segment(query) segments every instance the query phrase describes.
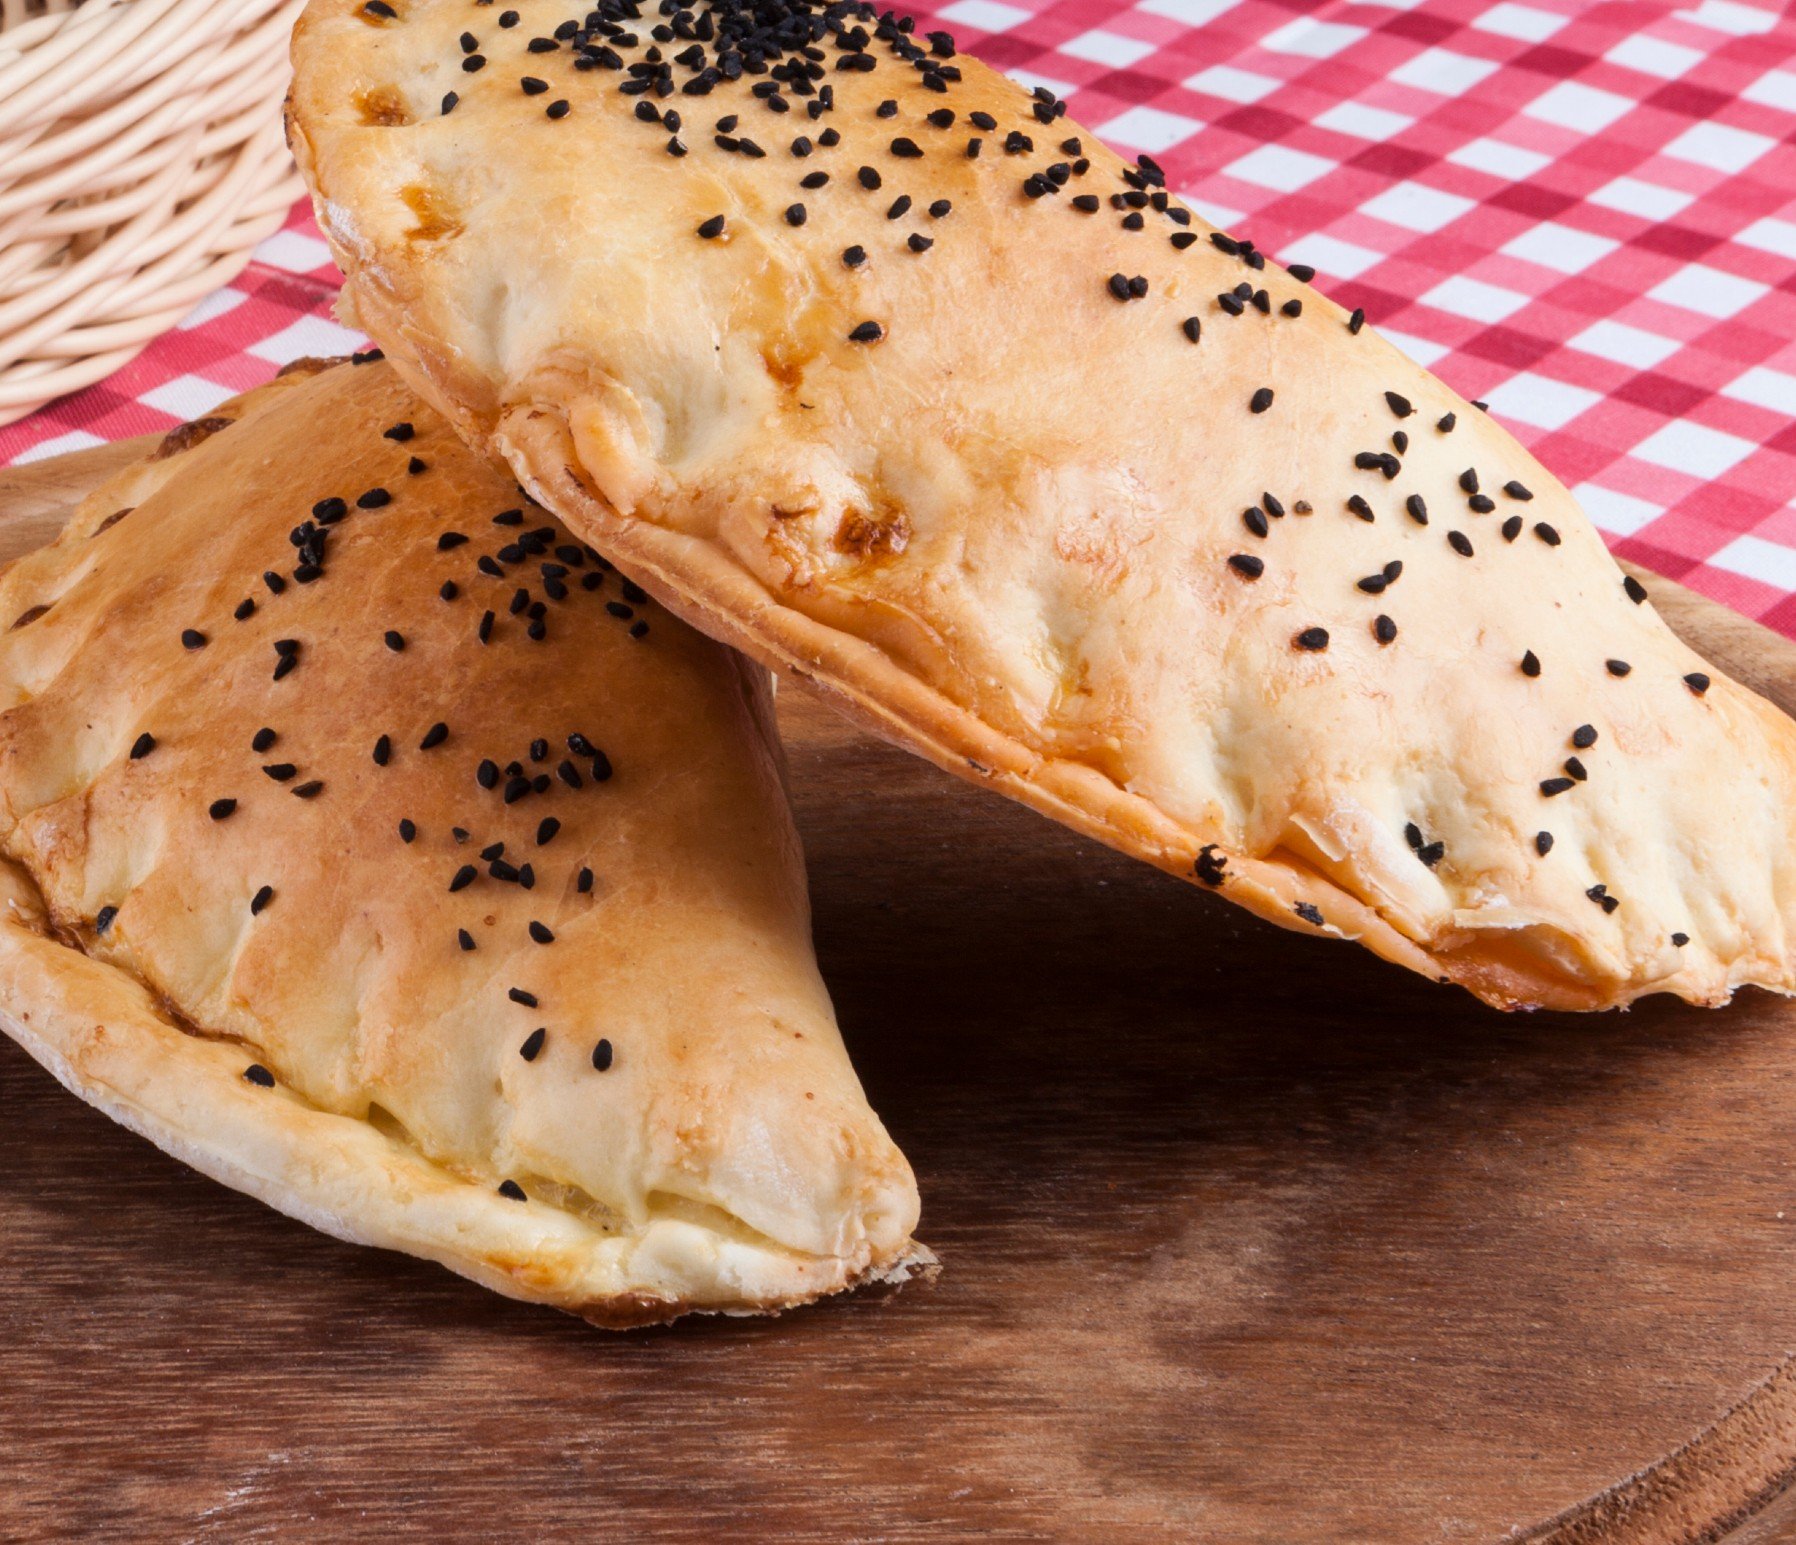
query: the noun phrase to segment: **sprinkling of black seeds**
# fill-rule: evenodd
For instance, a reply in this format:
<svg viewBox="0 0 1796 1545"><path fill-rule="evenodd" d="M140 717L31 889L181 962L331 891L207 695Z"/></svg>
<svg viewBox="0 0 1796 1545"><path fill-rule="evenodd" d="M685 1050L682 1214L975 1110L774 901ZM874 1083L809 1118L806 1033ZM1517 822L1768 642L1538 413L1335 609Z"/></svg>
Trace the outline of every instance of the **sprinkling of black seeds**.
<svg viewBox="0 0 1796 1545"><path fill-rule="evenodd" d="M527 1195L515 1180L505 1179L497 1188L498 1194L508 1199L516 1201L527 1201Z"/></svg>
<svg viewBox="0 0 1796 1545"><path fill-rule="evenodd" d="M1281 501L1275 496L1269 492L1263 492L1261 499L1261 504L1269 516L1276 518L1283 518L1285 514L1285 509Z"/></svg>
<svg viewBox="0 0 1796 1545"><path fill-rule="evenodd" d="M261 727L251 740L252 750L258 754L264 753L274 744L278 737L276 731L268 727Z"/></svg>
<svg viewBox="0 0 1796 1545"><path fill-rule="evenodd" d="M1314 652L1326 649L1329 642L1329 635L1326 629L1318 626L1312 626L1295 635L1294 643L1297 648L1306 651Z"/></svg>
<svg viewBox="0 0 1796 1545"><path fill-rule="evenodd" d="M1409 437L1405 431L1400 430L1393 432L1391 438L1393 446L1399 455L1407 453L1409 442Z"/></svg>
<svg viewBox="0 0 1796 1545"><path fill-rule="evenodd" d="M613 1061L613 1049L609 1039L601 1039L594 1047L591 1056L592 1065L596 1071L605 1072L611 1068Z"/></svg>
<svg viewBox="0 0 1796 1545"><path fill-rule="evenodd" d="M909 211L912 206L912 201L908 194L900 195L889 207L886 218L893 220L900 218Z"/></svg>
<svg viewBox="0 0 1796 1545"><path fill-rule="evenodd" d="M914 233L908 237L907 244L911 252L920 254L928 250L933 244L933 239Z"/></svg>
<svg viewBox="0 0 1796 1545"><path fill-rule="evenodd" d="M1536 833L1535 844L1538 854L1543 857L1550 852L1554 844L1554 838L1551 832L1543 830Z"/></svg>
<svg viewBox="0 0 1796 1545"><path fill-rule="evenodd" d="M1474 555L1473 546L1469 538L1459 531L1450 531L1447 536L1448 544L1460 555L1469 558Z"/></svg>
<svg viewBox="0 0 1796 1545"><path fill-rule="evenodd" d="M1363 308L1356 308L1350 316L1348 326L1350 334L1357 335L1364 325L1365 315Z"/></svg>
<svg viewBox="0 0 1796 1545"><path fill-rule="evenodd" d="M1381 614L1375 618L1373 625L1374 636L1379 644L1386 645L1394 641L1398 633L1397 624L1387 615Z"/></svg>
<svg viewBox="0 0 1796 1545"><path fill-rule="evenodd" d="M1571 744L1578 749L1586 749L1595 744L1598 738L1598 732L1593 725L1586 723L1576 728L1573 732L1571 738Z"/></svg>
<svg viewBox="0 0 1796 1545"><path fill-rule="evenodd" d="M244 598L234 610L233 618L238 621L245 621L256 611L256 604L253 598Z"/></svg>
<svg viewBox="0 0 1796 1545"><path fill-rule="evenodd" d="M459 95L452 91L445 94L441 100L440 113L445 116L451 112L459 101Z"/></svg>
<svg viewBox="0 0 1796 1545"><path fill-rule="evenodd" d="M1265 538L1269 532L1269 526L1266 517L1259 507L1251 506L1244 509L1242 517L1245 525L1257 537Z"/></svg>
<svg viewBox="0 0 1796 1545"><path fill-rule="evenodd" d="M409 819L402 819L398 826L398 831L403 841L409 844L415 839L417 829L414 822Z"/></svg>
<svg viewBox="0 0 1796 1545"><path fill-rule="evenodd" d="M1314 904L1306 902L1300 902L1295 905L1293 910L1299 918L1313 926L1322 926L1324 922L1323 916L1318 908Z"/></svg>
<svg viewBox="0 0 1796 1545"><path fill-rule="evenodd" d="M535 1008L539 1006L538 999L534 994L519 988L514 987L509 989L507 995L510 1001L529 1008Z"/></svg>
<svg viewBox="0 0 1796 1545"><path fill-rule="evenodd" d="M384 635L384 641L387 648L394 652L403 652L406 646L406 641L403 635L396 630L387 630Z"/></svg>
<svg viewBox="0 0 1796 1545"><path fill-rule="evenodd" d="M265 584L272 594L280 595L286 587L286 581L282 576L272 571L264 571L263 577Z"/></svg>
<svg viewBox="0 0 1796 1545"><path fill-rule="evenodd" d="M312 516L322 524L332 524L344 518L348 512L347 502L339 497L331 497L319 501L312 506Z"/></svg>
<svg viewBox="0 0 1796 1545"><path fill-rule="evenodd" d="M104 935L110 927L116 916L119 908L109 905L101 908L96 916L94 926L96 934Z"/></svg>
<svg viewBox="0 0 1796 1545"><path fill-rule="evenodd" d="M1274 391L1269 387L1261 387L1254 392L1249 402L1250 411L1256 414L1264 413L1271 405L1274 399Z"/></svg>
<svg viewBox="0 0 1796 1545"><path fill-rule="evenodd" d="M1705 694L1711 684L1710 679L1705 673L1694 672L1686 675L1682 678L1687 687L1696 695L1700 697Z"/></svg>
<svg viewBox="0 0 1796 1545"><path fill-rule="evenodd" d="M1670 942L1675 946L1681 948L1688 944L1689 940L1689 936L1685 933L1681 932L1675 932L1670 935Z"/></svg>
<svg viewBox="0 0 1796 1545"><path fill-rule="evenodd" d="M1512 480L1503 484L1503 491L1508 497L1524 502L1532 500L1533 494L1527 487L1518 481Z"/></svg>
<svg viewBox="0 0 1796 1545"><path fill-rule="evenodd" d="M415 433L415 429L413 423L401 421L389 427L383 431L383 437L399 443L403 443L412 439Z"/></svg>
<svg viewBox="0 0 1796 1545"><path fill-rule="evenodd" d="M465 864L459 867L449 883L448 890L452 893L458 892L472 883L477 877L478 872L475 866L471 864Z"/></svg>
<svg viewBox="0 0 1796 1545"><path fill-rule="evenodd" d="M252 916L258 915L266 908L273 898L274 894L273 887L265 884L259 888L251 900L249 909Z"/></svg>
<svg viewBox="0 0 1796 1545"><path fill-rule="evenodd" d="M532 96L546 93L549 89L548 83L540 78L526 76L520 79L520 86L524 94ZM658 121L658 113L651 107L649 116ZM648 104L639 104L639 108L643 106Z"/></svg>
<svg viewBox="0 0 1796 1545"><path fill-rule="evenodd" d="M316 796L324 788L323 780L310 780L294 787L290 792L296 797L303 799L310 799Z"/></svg>
<svg viewBox="0 0 1796 1545"><path fill-rule="evenodd" d="M1541 673L1541 662L1531 649L1524 653L1520 663L1520 668L1525 676L1532 678L1538 677Z"/></svg>
<svg viewBox="0 0 1796 1545"><path fill-rule="evenodd" d="M864 248L858 245L854 245L845 249L842 255L842 262L849 268L857 268L866 262L866 254Z"/></svg>
<svg viewBox="0 0 1796 1545"><path fill-rule="evenodd" d="M701 238L708 239L716 238L722 234L725 226L725 219L723 215L719 214L711 217L702 222L697 228L697 233Z"/></svg>
<svg viewBox="0 0 1796 1545"><path fill-rule="evenodd" d="M271 1072L261 1064L253 1063L246 1067L242 1075L245 1081L262 1088L274 1088L276 1081ZM370 0L366 9L370 9L379 4L381 0Z"/></svg>
<svg viewBox="0 0 1796 1545"><path fill-rule="evenodd" d="M1428 515L1426 505L1421 495L1413 494L1406 498L1405 507L1406 511L1415 522L1425 526L1428 522Z"/></svg>
<svg viewBox="0 0 1796 1545"><path fill-rule="evenodd" d="M1632 575L1625 575L1623 581L1624 592L1633 603L1637 605L1646 602L1648 594L1644 586Z"/></svg>
<svg viewBox="0 0 1796 1545"><path fill-rule="evenodd" d="M1245 554L1235 554L1227 560L1229 566L1244 577L1251 580L1258 579L1264 572L1264 561L1256 556Z"/></svg>
<svg viewBox="0 0 1796 1545"><path fill-rule="evenodd" d="M533 941L542 946L554 942L554 934L550 929L539 921L533 920L528 925L529 935Z"/></svg>
<svg viewBox="0 0 1796 1545"><path fill-rule="evenodd" d="M859 324L848 333L848 340L860 343L870 343L880 341L884 335L884 329L878 322L869 320Z"/></svg>
<svg viewBox="0 0 1796 1545"><path fill-rule="evenodd" d="M147 731L141 733L134 741L129 752L129 759L137 760L149 754L155 747L157 743L154 736Z"/></svg>
<svg viewBox="0 0 1796 1545"><path fill-rule="evenodd" d="M1292 298L1281 305L1280 310L1283 315L1293 318L1298 317L1302 311L1302 303L1300 299ZM1178 239L1174 237L1175 245Z"/></svg>
<svg viewBox="0 0 1796 1545"><path fill-rule="evenodd" d="M582 894L589 894L593 887L594 878L593 871L588 867L582 867L579 872L577 880L577 891Z"/></svg>
<svg viewBox="0 0 1796 1545"><path fill-rule="evenodd" d="M409 458L407 469L410 475L418 475L427 470L427 464L419 456L414 455Z"/></svg>
<svg viewBox="0 0 1796 1545"><path fill-rule="evenodd" d="M1522 516L1513 515L1505 519L1501 528L1501 533L1505 541L1512 542L1519 536L1523 526Z"/></svg>
<svg viewBox="0 0 1796 1545"><path fill-rule="evenodd" d="M1544 522L1537 522L1533 529L1536 536L1546 545L1555 547L1561 545L1561 536L1554 527Z"/></svg>
<svg viewBox="0 0 1796 1545"><path fill-rule="evenodd" d="M1611 675L1618 678L1627 676L1631 671L1632 667L1628 662L1618 659L1610 659L1605 662L1606 668Z"/></svg>
<svg viewBox="0 0 1796 1545"><path fill-rule="evenodd" d="M214 800L208 807L208 814L213 821L221 821L231 816L237 807L237 802L235 798L226 797Z"/></svg>
<svg viewBox="0 0 1796 1545"><path fill-rule="evenodd" d="M278 782L288 782L297 774L297 765L290 763L278 763L276 764L265 764L262 769L267 776Z"/></svg>
<svg viewBox="0 0 1796 1545"><path fill-rule="evenodd" d="M480 642L484 644L489 642L495 619L495 613L491 610L487 610L483 615L477 631Z"/></svg>
<svg viewBox="0 0 1796 1545"><path fill-rule="evenodd" d="M391 496L388 490L383 487L376 487L363 492L356 500L357 507L365 510L384 507L391 502Z"/></svg>
<svg viewBox="0 0 1796 1545"><path fill-rule="evenodd" d="M928 207L928 213L931 218L938 219L943 218L951 212L952 204L947 198L934 200Z"/></svg>
<svg viewBox="0 0 1796 1545"><path fill-rule="evenodd" d="M890 148L892 154L900 158L914 159L922 158L924 152L910 138L901 136L895 138L891 141Z"/></svg>
<svg viewBox="0 0 1796 1545"><path fill-rule="evenodd" d="M1588 772L1581 760L1575 756L1567 759L1563 766L1565 773L1577 781L1588 781Z"/></svg>
<svg viewBox="0 0 1796 1545"><path fill-rule="evenodd" d="M546 1027L538 1027L529 1034L519 1048L519 1055L527 1062L533 1062L541 1052L546 1039Z"/></svg>
<svg viewBox="0 0 1796 1545"><path fill-rule="evenodd" d="M1543 780L1539 785L1540 793L1546 797L1554 797L1574 787L1574 780L1569 777L1560 776Z"/></svg>
<svg viewBox="0 0 1796 1545"><path fill-rule="evenodd" d="M187 650L192 651L204 648L209 641L207 635L197 629L187 628L182 631L181 638L182 645Z"/></svg>
<svg viewBox="0 0 1796 1545"><path fill-rule="evenodd" d="M1392 413L1400 419L1405 418L1413 414L1415 410L1410 401L1397 392L1386 390L1383 395Z"/></svg>
<svg viewBox="0 0 1796 1545"><path fill-rule="evenodd" d="M548 118L558 120L566 117L571 110L571 105L567 99L558 99L547 107L545 111Z"/></svg>
<svg viewBox="0 0 1796 1545"><path fill-rule="evenodd" d="M1450 433L1456 425L1456 414L1450 411L1437 420L1436 426L1437 430L1443 433Z"/></svg>

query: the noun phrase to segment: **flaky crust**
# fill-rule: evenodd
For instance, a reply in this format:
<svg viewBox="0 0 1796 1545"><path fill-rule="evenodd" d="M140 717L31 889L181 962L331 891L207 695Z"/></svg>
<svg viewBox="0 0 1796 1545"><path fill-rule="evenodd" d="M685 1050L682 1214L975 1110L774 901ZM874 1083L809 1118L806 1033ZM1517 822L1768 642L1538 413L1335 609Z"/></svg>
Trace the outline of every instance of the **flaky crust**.
<svg viewBox="0 0 1796 1545"><path fill-rule="evenodd" d="M430 1257L495 1289L621 1327L691 1311L766 1312L921 1264L913 1177L861 1095L810 954L801 858L786 807L764 673L680 625L601 567L463 446L384 364L301 369L172 436L159 453L85 500L62 537L0 578L0 1026L74 1091L196 1168L337 1236ZM325 527L320 577L294 580L313 552L288 537L321 498L347 504ZM299 664L273 677L289 638ZM521 588L543 612L506 604Z"/></svg>
<svg viewBox="0 0 1796 1545"><path fill-rule="evenodd" d="M1501 1006L1608 1007L1660 990L1715 1004L1745 983L1791 991L1793 732L1784 715L1709 668L1636 599L1569 492L1489 419L1303 283L1157 197L1157 171L1125 164L1015 85L937 43L813 33L831 105L766 71L672 95L625 95L651 41L621 24L583 36L562 6L523 0L510 30L444 0L408 0L383 18L348 0L313 0L296 32L289 135L348 283L346 305L467 439L503 454L526 484L657 596L703 629L809 681L863 722L945 766L1293 928L1350 939ZM775 30L806 12L781 0L754 13Z"/></svg>

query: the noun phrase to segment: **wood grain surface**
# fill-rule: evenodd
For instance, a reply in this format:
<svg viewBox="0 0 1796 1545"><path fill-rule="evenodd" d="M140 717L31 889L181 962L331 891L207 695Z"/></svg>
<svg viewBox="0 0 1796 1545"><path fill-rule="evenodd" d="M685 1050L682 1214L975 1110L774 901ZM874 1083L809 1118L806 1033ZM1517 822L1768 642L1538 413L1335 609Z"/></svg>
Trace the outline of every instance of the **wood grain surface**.
<svg viewBox="0 0 1796 1545"><path fill-rule="evenodd" d="M18 1049L0 1040L0 1539L1037 1540L1688 1542L1796 1537L1796 1505L1778 1496L1796 1457L1796 1008L1756 993L1715 1014L1655 1001L1624 1016L1503 1016L1352 949L1287 934L863 737L784 692L796 802L811 864L819 954L867 1090L919 1171L926 1238L945 1260L936 1286L848 1298L775 1321L710 1320L620 1337L497 1298L430 1265L338 1244L191 1173L65 1094ZM1796 703L1796 647L1650 576L1661 609L1718 662L1788 706ZM118 451L0 473L0 553L32 546Z"/></svg>

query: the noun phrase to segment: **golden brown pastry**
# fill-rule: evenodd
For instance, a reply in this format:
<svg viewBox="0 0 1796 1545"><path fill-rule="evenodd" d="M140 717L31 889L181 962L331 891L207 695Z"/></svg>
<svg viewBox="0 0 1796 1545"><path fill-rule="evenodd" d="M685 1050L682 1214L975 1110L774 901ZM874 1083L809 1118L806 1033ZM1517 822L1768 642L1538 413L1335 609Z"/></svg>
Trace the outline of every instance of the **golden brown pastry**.
<svg viewBox="0 0 1796 1545"><path fill-rule="evenodd" d="M500 451L532 490L650 591L715 635L812 682L862 722L954 770L1293 928L1348 939L1498 1004L1598 1008L1662 989L1713 1004L1743 983L1792 988L1792 725L1680 644L1620 572L1566 490L1490 419L1250 243L1212 230L1169 196L1152 161L1128 165L1063 117L1062 106L869 9L778 0L667 11L615 3L313 0L296 33L291 138L348 281L347 305L468 440Z"/></svg>
<svg viewBox="0 0 1796 1545"><path fill-rule="evenodd" d="M497 1290L622 1326L691 1310L771 1310L907 1268L918 1204L912 1175L857 1086L811 954L801 855L786 805L765 673L671 619L474 456L379 362L294 373L171 435L158 453L87 498L59 541L11 566L0 583L0 1025L73 1091L193 1166L331 1234L429 1257Z"/></svg>

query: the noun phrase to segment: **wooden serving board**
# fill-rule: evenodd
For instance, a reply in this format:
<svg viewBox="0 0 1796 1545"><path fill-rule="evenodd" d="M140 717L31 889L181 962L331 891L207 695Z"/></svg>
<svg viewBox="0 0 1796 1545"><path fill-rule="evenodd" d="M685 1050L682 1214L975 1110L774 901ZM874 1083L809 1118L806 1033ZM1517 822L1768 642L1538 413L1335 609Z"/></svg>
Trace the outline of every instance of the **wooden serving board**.
<svg viewBox="0 0 1796 1545"><path fill-rule="evenodd" d="M788 692L781 707L813 882L818 946L857 1067L922 1182L925 1237L945 1261L936 1286L841 1300L774 1321L706 1320L620 1337L501 1299L424 1263L332 1242L188 1171L67 1095L8 1041L0 1056L0 1538L230 1539L367 1537L589 1539L1408 1541L1772 1541L1796 1533L1796 1365L1796 1007L1755 993L1713 1014L1658 1001L1624 1016L1503 1016L1352 949L1290 935L867 739ZM1682 590L1648 578L1660 608L1724 668L1796 706L1796 647ZM119 456L110 451L0 474L0 552L30 547Z"/></svg>

